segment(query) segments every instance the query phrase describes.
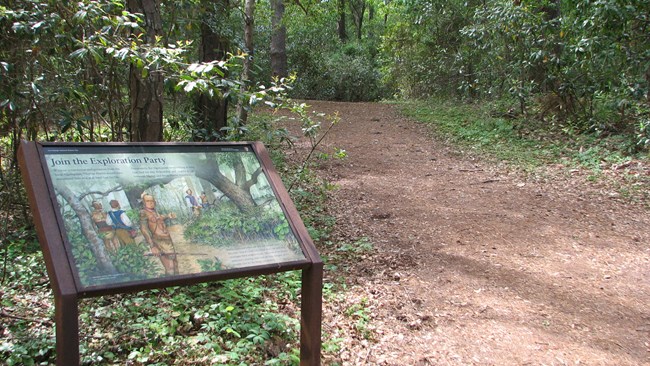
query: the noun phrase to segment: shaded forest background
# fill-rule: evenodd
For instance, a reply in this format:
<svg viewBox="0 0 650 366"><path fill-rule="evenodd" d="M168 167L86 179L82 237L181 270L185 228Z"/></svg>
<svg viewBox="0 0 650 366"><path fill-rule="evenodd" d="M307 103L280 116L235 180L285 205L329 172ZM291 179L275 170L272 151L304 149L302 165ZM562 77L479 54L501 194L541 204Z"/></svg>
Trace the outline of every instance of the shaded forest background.
<svg viewBox="0 0 650 366"><path fill-rule="evenodd" d="M491 116L508 120L513 131L532 130L533 135L551 130L567 138L583 135L593 137L584 149L599 143L598 139L615 137L613 148L626 155L645 154L650 144L650 4L643 0L626 1L606 0L483 1L293 0L287 1L177 0L80 1L72 2L17 0L0 4L0 142L3 192L18 188L16 153L20 139L55 141L203 141L280 136L269 123L261 127L262 135L249 136L248 116L258 104L291 110L306 119L303 108L288 98L351 101L394 99L454 100L458 103L490 104ZM21 194L8 194L7 204L23 206ZM319 127L308 121L307 133L313 136Z"/></svg>
<svg viewBox="0 0 650 366"><path fill-rule="evenodd" d="M40 1L6 1L0 6L1 46L0 55L0 118L6 158L11 158L17 139L97 141L210 140L225 138L228 132L245 123L248 106L282 92L292 98L359 101L399 98L455 98L462 101L502 100L504 116L540 121L578 132L627 133L634 136L630 150L647 148L650 74L649 4L645 1L546 0L542 1L407 1L341 0L318 2L309 0L277 1L186 0L174 1L146 0L120 1L115 0L68 3Z"/></svg>

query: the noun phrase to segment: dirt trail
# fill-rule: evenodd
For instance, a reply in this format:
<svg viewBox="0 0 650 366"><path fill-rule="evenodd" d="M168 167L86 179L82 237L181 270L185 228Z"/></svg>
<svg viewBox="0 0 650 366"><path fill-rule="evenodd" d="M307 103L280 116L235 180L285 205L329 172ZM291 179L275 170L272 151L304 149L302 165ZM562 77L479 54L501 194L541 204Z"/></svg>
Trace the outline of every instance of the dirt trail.
<svg viewBox="0 0 650 366"><path fill-rule="evenodd" d="M178 258L178 266L180 274L194 274L202 272L198 259L209 260L222 257L222 251L213 246L190 242L186 241L184 237L184 229L183 225L177 224L168 227L168 230L171 234L176 252L179 253Z"/></svg>
<svg viewBox="0 0 650 366"><path fill-rule="evenodd" d="M367 236L378 252L354 266L349 297L325 303L324 334L328 337L358 336L345 342L343 348L324 362L357 365L650 365L650 216L646 210L618 202L601 189L582 180L556 174L536 181L454 152L432 137L425 128L398 115L390 105L310 102L315 111L340 115L341 121L326 138L322 149L344 148L349 156L346 160L329 162L322 171L338 187L329 209L338 221L337 239L351 242ZM344 324L341 313L356 303L364 303L371 321L368 326L375 338L363 339L358 325Z"/></svg>

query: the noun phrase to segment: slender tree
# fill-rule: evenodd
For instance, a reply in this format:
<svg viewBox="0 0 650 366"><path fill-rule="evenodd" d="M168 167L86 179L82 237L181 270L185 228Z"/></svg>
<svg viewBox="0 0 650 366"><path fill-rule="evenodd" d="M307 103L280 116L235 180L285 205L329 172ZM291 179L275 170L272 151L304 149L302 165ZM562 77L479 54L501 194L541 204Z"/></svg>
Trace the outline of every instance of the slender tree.
<svg viewBox="0 0 650 366"><path fill-rule="evenodd" d="M163 95L164 77L162 71L157 69L147 70L141 66L132 64L130 68L130 90L131 112L131 141L161 141L163 137ZM143 14L145 22L142 40L145 44L152 46L159 42L163 34L162 20L158 0L127 0L127 7L130 12Z"/></svg>
<svg viewBox="0 0 650 366"><path fill-rule="evenodd" d="M286 48L286 43L287 31L283 21L285 10L285 6L283 0L271 0L272 14L272 23L271 46L270 55L271 59L272 77L284 77L288 76L288 66Z"/></svg>
<svg viewBox="0 0 650 366"><path fill-rule="evenodd" d="M75 213L80 223L83 236L89 241L91 250L96 258L99 269L106 274L114 274L118 272L108 255L103 241L94 229L91 215L78 198L67 186L61 186L57 188L57 193L68 203Z"/></svg>
<svg viewBox="0 0 650 366"><path fill-rule="evenodd" d="M363 23L365 13L367 6L366 0L351 0L347 3L349 3L356 32L357 39L360 40L362 39L362 35Z"/></svg>
<svg viewBox="0 0 650 366"><path fill-rule="evenodd" d="M346 5L345 0L337 0L337 15L338 19L337 24L337 31L340 42L347 42L346 17L346 10L345 12Z"/></svg>
<svg viewBox="0 0 650 366"><path fill-rule="evenodd" d="M202 5L205 16L200 26L201 40L199 50L199 55L200 61L205 62L224 60L226 58L231 46L229 38L217 29L216 25L229 15L229 0L217 0L216 2L205 0ZM197 100L195 106L199 121L198 127L208 132L208 134L215 133L220 134L221 129L227 126L227 111L228 107L227 100L223 95L217 94L210 95L206 93L202 93Z"/></svg>
<svg viewBox="0 0 650 366"><path fill-rule="evenodd" d="M250 82L250 73L254 58L254 49L253 38L254 20L255 0L245 0L244 19L244 29L245 55L241 77L241 95L245 95L248 90ZM237 117L240 124L245 124L247 121L247 100L244 98L240 98L237 108Z"/></svg>

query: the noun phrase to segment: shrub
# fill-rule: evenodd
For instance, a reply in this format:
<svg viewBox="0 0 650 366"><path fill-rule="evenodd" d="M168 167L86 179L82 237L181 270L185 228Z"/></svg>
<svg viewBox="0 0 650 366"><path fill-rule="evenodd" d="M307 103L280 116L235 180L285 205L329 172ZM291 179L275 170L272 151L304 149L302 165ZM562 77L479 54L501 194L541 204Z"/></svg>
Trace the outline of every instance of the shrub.
<svg viewBox="0 0 650 366"><path fill-rule="evenodd" d="M387 93L381 81L381 77L376 64L376 58L371 46L355 43L349 43L339 50L332 53L305 52L299 52L292 65L297 74L297 84L293 94L295 98L347 101L372 101L384 97Z"/></svg>

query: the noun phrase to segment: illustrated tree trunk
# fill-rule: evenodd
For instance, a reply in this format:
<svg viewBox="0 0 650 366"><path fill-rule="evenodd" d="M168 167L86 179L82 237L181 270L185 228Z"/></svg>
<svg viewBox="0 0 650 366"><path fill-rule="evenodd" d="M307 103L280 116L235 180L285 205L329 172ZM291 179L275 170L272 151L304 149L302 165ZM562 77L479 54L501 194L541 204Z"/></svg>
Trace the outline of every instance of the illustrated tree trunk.
<svg viewBox="0 0 650 366"><path fill-rule="evenodd" d="M339 39L342 43L347 41L346 18L345 5L345 0L337 0L337 11L338 15L337 30Z"/></svg>
<svg viewBox="0 0 650 366"><path fill-rule="evenodd" d="M141 196L145 189L156 185L161 186L169 183L177 177L173 176L170 176L168 177L162 177L148 180L137 184L133 184L130 182L123 182L124 192L129 202L130 207L133 209L141 209Z"/></svg>
<svg viewBox="0 0 650 366"><path fill-rule="evenodd" d="M162 141L163 135L163 96L164 76L160 70L146 70L133 64L130 68L130 76L131 126L131 141ZM162 34L162 22L158 0L128 0L127 7L130 12L143 14L145 21L145 34L143 38L146 44L154 45Z"/></svg>
<svg viewBox="0 0 650 366"><path fill-rule="evenodd" d="M241 187L245 182L246 180L246 169L243 162L241 159L242 158L238 158L233 160L232 166L234 171L235 179L235 184Z"/></svg>
<svg viewBox="0 0 650 366"><path fill-rule="evenodd" d="M129 202L130 207L133 209L140 209L141 207L141 203L140 203L142 192L143 194L143 188L140 184L135 186L127 187L124 191L125 194Z"/></svg>
<svg viewBox="0 0 650 366"><path fill-rule="evenodd" d="M213 159L208 159L197 163L196 170L197 177L206 180L216 187L237 206L240 211L244 212L249 210L257 205L251 194L250 190L253 185L257 183L258 178L262 171L261 167L251 174L250 179L246 179L247 173L240 156L234 160L232 167L235 173L235 177L234 181L227 178L221 171L218 162Z"/></svg>
<svg viewBox="0 0 650 366"><path fill-rule="evenodd" d="M202 190L201 192L205 192L209 203L213 204L218 199L214 193L212 189L212 186L206 180L202 179L200 179Z"/></svg>
<svg viewBox="0 0 650 366"><path fill-rule="evenodd" d="M243 67L241 75L241 80L242 82L240 90L242 96L244 96L249 89L250 81L250 72L254 57L253 31L254 23L255 0L246 0L244 14L244 37L246 57L243 62ZM237 107L237 119L241 125L246 124L248 115L247 110L248 98L240 98Z"/></svg>
<svg viewBox="0 0 650 366"><path fill-rule="evenodd" d="M220 0L215 7L211 7L212 3L205 4L206 16L201 25L201 40L199 50L199 57L202 62L207 62L221 60L225 60L230 47L230 41L226 36L215 32L210 23L215 22L217 18L226 17L228 12L228 0ZM206 130L209 134L214 133L220 134L221 129L227 126L227 100L220 95L211 96L207 94L202 94L196 99L195 107L199 120L198 128ZM210 17L210 11L216 11L220 13L215 16ZM206 10L208 9L217 9L215 10Z"/></svg>
<svg viewBox="0 0 650 366"><path fill-rule="evenodd" d="M256 204L249 191L247 191L230 180L222 174L217 167L210 175L206 175L202 172L196 175L209 182L216 187L228 198L235 204L240 211L244 212L256 206Z"/></svg>
<svg viewBox="0 0 650 366"><path fill-rule="evenodd" d="M80 223L83 236L88 240L92 252L102 273L109 274L114 274L118 273L112 262L108 256L102 239L97 234L94 228L93 221L90 214L82 204L80 201L68 187L63 186L56 189L57 193L68 203L75 213Z"/></svg>
<svg viewBox="0 0 650 366"><path fill-rule="evenodd" d="M280 77L280 78L288 76L288 68L286 48L286 27L283 23L285 8L283 0L271 0L272 14L272 21L271 44L270 55L271 59L272 77Z"/></svg>

